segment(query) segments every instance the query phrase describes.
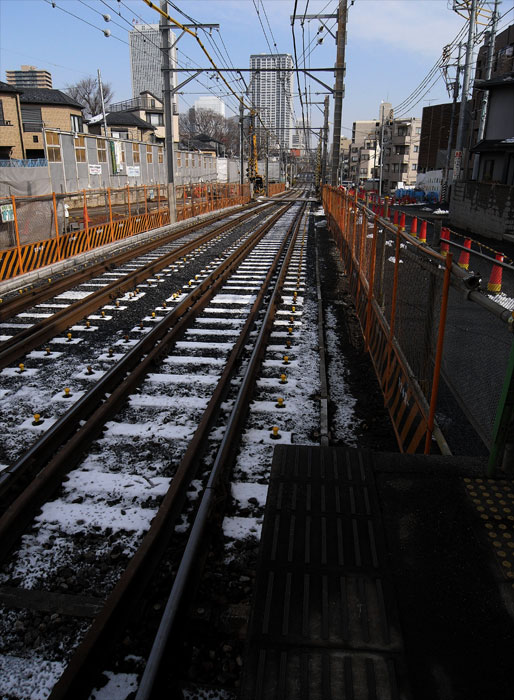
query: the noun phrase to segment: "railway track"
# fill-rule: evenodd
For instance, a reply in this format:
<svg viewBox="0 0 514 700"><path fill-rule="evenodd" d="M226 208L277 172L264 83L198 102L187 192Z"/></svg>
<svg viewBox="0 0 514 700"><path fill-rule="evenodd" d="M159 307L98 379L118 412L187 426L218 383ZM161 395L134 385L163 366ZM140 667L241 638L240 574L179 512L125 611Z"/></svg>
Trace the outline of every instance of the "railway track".
<svg viewBox="0 0 514 700"><path fill-rule="evenodd" d="M37 667L42 697L84 697L84 679L98 663L106 642L124 619L135 597L140 596L169 543L170 533L190 532L190 546L177 566L169 607L175 612L160 625L156 646L162 653L176 620L175 615L198 561L206 530L227 493L228 466L233 463L240 434L244 437L238 460L257 459L263 471L255 478L265 478L265 463L277 439L291 441L291 432L269 425L270 415L291 417L291 407L278 400L277 389L295 394L296 382L287 376L301 364L290 356L301 341L305 225L301 206L285 205L252 230L225 244L226 250L176 291L117 341L127 352L105 352L103 360L111 369L75 368L91 388L68 400L65 390L58 398L67 408L54 423L30 426L42 436L2 474L1 494L5 511L0 521L2 629L0 667L18 669L19 697L25 697ZM160 672L159 650L151 653L141 692L153 687ZM244 425L255 386L263 396L252 409L254 417L245 431ZM155 293L161 283L155 278Z"/></svg>

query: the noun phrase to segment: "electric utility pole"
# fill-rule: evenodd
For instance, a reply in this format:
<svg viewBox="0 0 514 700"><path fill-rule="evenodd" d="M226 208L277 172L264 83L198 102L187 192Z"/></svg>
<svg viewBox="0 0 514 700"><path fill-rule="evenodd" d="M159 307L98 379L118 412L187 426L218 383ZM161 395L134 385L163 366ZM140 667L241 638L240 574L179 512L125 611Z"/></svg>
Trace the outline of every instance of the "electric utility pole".
<svg viewBox="0 0 514 700"><path fill-rule="evenodd" d="M467 105L471 72L476 18L476 10L477 0L470 0L468 37L466 47L466 52L463 81L459 119L456 140L456 148L454 160L453 177L454 182L461 178L461 174L462 153L464 141L465 129L469 123Z"/></svg>
<svg viewBox="0 0 514 700"><path fill-rule="evenodd" d="M174 145L173 114L171 96L170 73L170 48L169 33L170 25L169 20L161 15L160 21L162 59L162 65L164 88L163 94L164 102L165 137L168 192L168 199L170 215L170 223L174 223L176 219L175 183L174 162ZM164 13L168 14L168 4L167 0L161 0L160 8Z"/></svg>
<svg viewBox="0 0 514 700"><path fill-rule="evenodd" d="M244 185L244 157L243 153L244 135L244 106L243 101L241 98L239 109L239 137L240 159L240 185Z"/></svg>
<svg viewBox="0 0 514 700"><path fill-rule="evenodd" d="M327 95L324 100L324 116L323 139L322 153L321 172L321 181L323 184L327 182L327 160L328 140L329 118L329 96Z"/></svg>
<svg viewBox="0 0 514 700"><path fill-rule="evenodd" d="M489 80L491 76L494 54L495 41L498 18L498 12L499 0L495 0L494 8L491 21L491 29L487 36L488 38L486 64L486 68L484 80ZM481 141L484 137L488 103L489 91L484 89L482 93L482 98L477 139L477 143ZM480 159L480 154L476 153L474 158L472 179L477 179Z"/></svg>
<svg viewBox="0 0 514 700"><path fill-rule="evenodd" d="M338 28L336 37L337 43L337 49L335 71L334 104L333 138L332 145L331 180L332 186L337 186L337 180L340 152L340 145L342 114L342 104L344 93L345 53L346 38L347 16L347 0L339 0L338 11Z"/></svg>

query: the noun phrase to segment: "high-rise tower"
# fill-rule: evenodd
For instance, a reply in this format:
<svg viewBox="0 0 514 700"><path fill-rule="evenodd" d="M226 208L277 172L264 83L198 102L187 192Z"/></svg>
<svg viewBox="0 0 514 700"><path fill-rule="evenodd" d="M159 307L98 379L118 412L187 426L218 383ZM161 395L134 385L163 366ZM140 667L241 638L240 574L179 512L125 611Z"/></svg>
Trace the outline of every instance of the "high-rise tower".
<svg viewBox="0 0 514 700"><path fill-rule="evenodd" d="M129 39L131 70L132 89L133 97L138 97L142 91L149 91L161 101L163 97L163 80L161 68L162 63L161 38L158 24L134 24L132 29L129 33ZM176 47L170 50L170 66L176 66ZM170 45L174 43L175 39L174 33L170 31ZM176 84L176 76L172 72L172 86Z"/></svg>
<svg viewBox="0 0 514 700"><path fill-rule="evenodd" d="M258 112L262 121L276 137L276 143L280 143L282 148L290 149L291 145L294 122L292 91L292 71L279 69L291 69L293 64L291 54L258 54L250 56L251 81L250 93L253 106ZM255 124L259 129L259 119ZM273 145L273 135L269 144Z"/></svg>

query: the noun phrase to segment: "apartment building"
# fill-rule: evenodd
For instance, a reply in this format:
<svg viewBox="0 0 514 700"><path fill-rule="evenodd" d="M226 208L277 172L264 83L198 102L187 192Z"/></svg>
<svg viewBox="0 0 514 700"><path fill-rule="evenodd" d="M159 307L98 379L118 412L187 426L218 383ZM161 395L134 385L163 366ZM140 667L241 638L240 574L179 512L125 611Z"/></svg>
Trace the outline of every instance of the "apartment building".
<svg viewBox="0 0 514 700"><path fill-rule="evenodd" d="M360 120L353 123L352 128L352 139L349 151L348 179L356 183L363 182L368 179L376 177L376 170L379 165L379 152L378 137L380 126L380 120Z"/></svg>
<svg viewBox="0 0 514 700"><path fill-rule="evenodd" d="M209 96L200 96L194 103L194 110L204 110L211 111L225 118L225 105L223 101L219 98L213 95Z"/></svg>
<svg viewBox="0 0 514 700"><path fill-rule="evenodd" d="M280 145L281 148L289 150L292 144L293 128L295 122L293 109L292 90L292 57L288 54L258 54L250 56L251 81L250 88L251 100L262 121L276 137L277 143L270 146ZM256 130L260 131L258 119Z"/></svg>
<svg viewBox="0 0 514 700"><path fill-rule="evenodd" d="M384 129L383 152L382 187L384 193L393 191L399 187L410 187L415 186L417 176L422 120L418 118L405 118L403 119L393 119Z"/></svg>
<svg viewBox="0 0 514 700"><path fill-rule="evenodd" d="M6 78L8 84L22 89L25 88L52 88L52 75L47 71L42 69L38 69L34 66L22 65L20 70L6 70Z"/></svg>

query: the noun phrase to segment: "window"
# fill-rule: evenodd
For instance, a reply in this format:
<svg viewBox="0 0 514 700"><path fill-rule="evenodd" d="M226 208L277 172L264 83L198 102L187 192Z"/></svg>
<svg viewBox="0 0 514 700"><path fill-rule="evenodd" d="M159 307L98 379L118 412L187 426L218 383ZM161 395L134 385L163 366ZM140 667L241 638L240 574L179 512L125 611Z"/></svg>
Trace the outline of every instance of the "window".
<svg viewBox="0 0 514 700"><path fill-rule="evenodd" d="M4 115L2 102L0 99L0 125L7 125L5 124Z"/></svg>
<svg viewBox="0 0 514 700"><path fill-rule="evenodd" d="M101 163L103 162L107 162L107 158L106 141L103 139L97 139L97 148L98 162Z"/></svg>
<svg viewBox="0 0 514 700"><path fill-rule="evenodd" d="M412 164L411 169L413 170L411 171L416 171L417 169L417 164Z"/></svg>
<svg viewBox="0 0 514 700"><path fill-rule="evenodd" d="M153 162L153 158L152 147L151 145L147 145L146 148L146 159L148 164L150 164Z"/></svg>
<svg viewBox="0 0 514 700"><path fill-rule="evenodd" d="M33 141L34 143L38 143L39 137L37 135L33 135Z"/></svg>
<svg viewBox="0 0 514 700"><path fill-rule="evenodd" d="M128 131L125 131L111 130L111 134L113 138L122 139L128 139Z"/></svg>
<svg viewBox="0 0 514 700"><path fill-rule="evenodd" d="M164 122L163 119L163 115L160 113L150 113L148 114L147 115L147 121L154 126L163 126Z"/></svg>
<svg viewBox="0 0 514 700"><path fill-rule="evenodd" d="M416 127L416 135L420 135L421 133L421 127Z"/></svg>
<svg viewBox="0 0 514 700"><path fill-rule="evenodd" d="M23 132L38 132L42 131L43 124L41 111L41 107L25 107L21 106L21 114L23 125Z"/></svg>
<svg viewBox="0 0 514 700"><path fill-rule="evenodd" d="M397 132L398 136L406 136L407 134L407 127L405 126L398 126L398 128Z"/></svg>
<svg viewBox="0 0 514 700"><path fill-rule="evenodd" d="M86 162L86 155L85 136L78 136L74 140L75 152L76 162Z"/></svg>
<svg viewBox="0 0 514 700"><path fill-rule="evenodd" d="M158 163L163 163L163 149L164 148L160 147L158 149Z"/></svg>
<svg viewBox="0 0 514 700"><path fill-rule="evenodd" d="M399 164L395 163L393 165L393 172L397 173L398 171L398 165Z"/></svg>
<svg viewBox="0 0 514 700"><path fill-rule="evenodd" d="M83 121L81 116L75 115L70 115L71 123L71 130L75 132L82 132L83 130Z"/></svg>
<svg viewBox="0 0 514 700"><path fill-rule="evenodd" d="M133 163L135 164L139 164L140 162L140 153L139 144L134 143L133 145L132 143Z"/></svg>
<svg viewBox="0 0 514 700"><path fill-rule="evenodd" d="M418 145L414 145L413 150L415 153L419 152L419 147Z"/></svg>
<svg viewBox="0 0 514 700"><path fill-rule="evenodd" d="M47 152L47 157L49 162L61 162L61 154L59 134L55 132L46 132Z"/></svg>

